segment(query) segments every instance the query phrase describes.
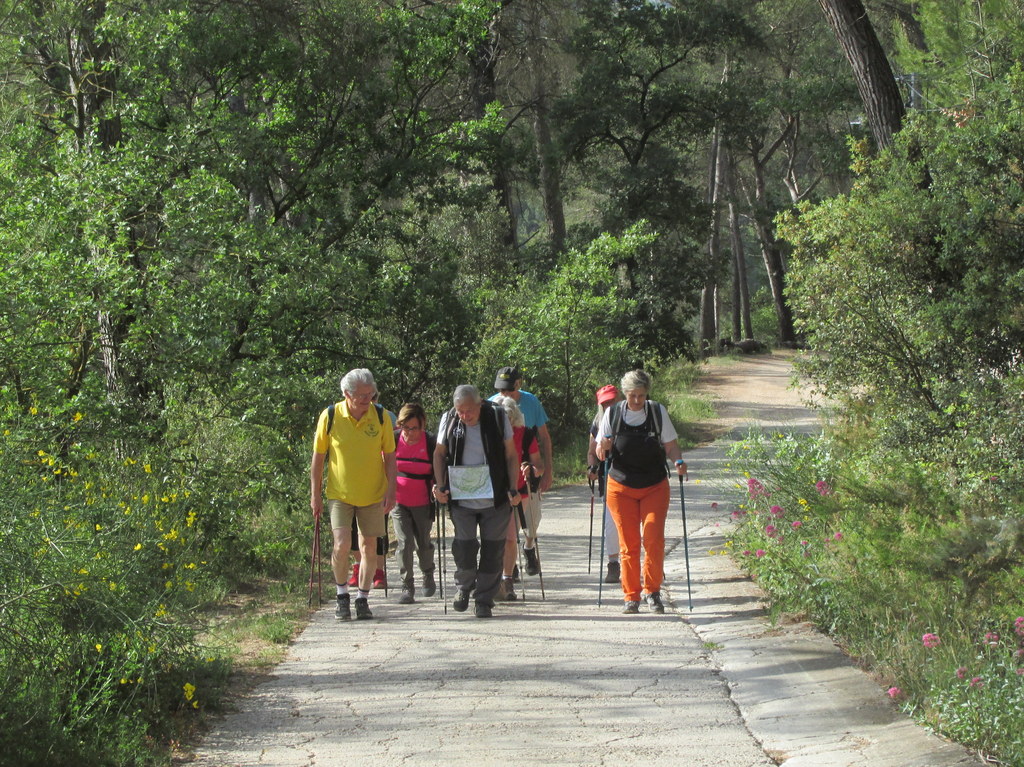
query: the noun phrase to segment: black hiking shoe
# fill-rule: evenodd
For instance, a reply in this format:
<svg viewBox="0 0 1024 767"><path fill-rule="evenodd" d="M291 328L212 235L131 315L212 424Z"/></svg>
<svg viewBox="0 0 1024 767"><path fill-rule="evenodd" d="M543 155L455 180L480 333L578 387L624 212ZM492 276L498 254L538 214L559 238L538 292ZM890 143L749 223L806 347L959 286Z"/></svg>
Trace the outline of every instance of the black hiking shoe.
<svg viewBox="0 0 1024 767"><path fill-rule="evenodd" d="M527 560L526 569L527 575L537 575L540 571L540 566L539 559L537 555L536 548L532 548L528 549L524 548L523 551Z"/></svg>
<svg viewBox="0 0 1024 767"><path fill-rule="evenodd" d="M465 612L468 607L470 596L469 591L460 589L453 603L453 609L457 612Z"/></svg>
<svg viewBox="0 0 1024 767"><path fill-rule="evenodd" d="M664 606L662 602L660 592L654 592L647 595L646 600L650 608L652 613L664 614L665 610Z"/></svg>
<svg viewBox="0 0 1024 767"><path fill-rule="evenodd" d="M476 601L475 608L475 616L478 618L488 618L492 617L492 609L490 605Z"/></svg>
<svg viewBox="0 0 1024 767"><path fill-rule="evenodd" d="M634 601L630 600L625 602L624 605L623 614L639 614L639 601Z"/></svg>
<svg viewBox="0 0 1024 767"><path fill-rule="evenodd" d="M434 595L436 591L436 583L433 572L423 573L423 595L426 597L430 597Z"/></svg>
<svg viewBox="0 0 1024 767"><path fill-rule="evenodd" d="M336 619L340 621L351 620L350 597L349 593L337 595L337 604L335 614Z"/></svg>
<svg viewBox="0 0 1024 767"><path fill-rule="evenodd" d="M619 561L617 560L609 560L607 566L607 573L604 579L604 583L611 584L615 584L620 582L621 573Z"/></svg>
<svg viewBox="0 0 1024 767"><path fill-rule="evenodd" d="M513 582L521 582L520 572L518 564L515 564L513 570Z"/></svg>
<svg viewBox="0 0 1024 767"><path fill-rule="evenodd" d="M407 586L402 589L401 595L398 600L398 603L407 605L415 602L413 589Z"/></svg>
<svg viewBox="0 0 1024 767"><path fill-rule="evenodd" d="M373 615L368 605L368 599L364 597L357 597L355 601L356 619L359 620L372 619Z"/></svg>

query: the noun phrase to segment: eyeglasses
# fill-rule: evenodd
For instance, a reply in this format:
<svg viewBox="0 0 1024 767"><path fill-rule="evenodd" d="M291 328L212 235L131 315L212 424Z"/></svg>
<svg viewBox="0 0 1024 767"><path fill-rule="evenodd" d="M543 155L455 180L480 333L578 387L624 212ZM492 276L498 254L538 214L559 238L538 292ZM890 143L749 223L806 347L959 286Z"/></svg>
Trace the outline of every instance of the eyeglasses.
<svg viewBox="0 0 1024 767"><path fill-rule="evenodd" d="M422 430L423 427L419 425L414 426L402 425L400 427L401 431L406 432L414 432Z"/></svg>

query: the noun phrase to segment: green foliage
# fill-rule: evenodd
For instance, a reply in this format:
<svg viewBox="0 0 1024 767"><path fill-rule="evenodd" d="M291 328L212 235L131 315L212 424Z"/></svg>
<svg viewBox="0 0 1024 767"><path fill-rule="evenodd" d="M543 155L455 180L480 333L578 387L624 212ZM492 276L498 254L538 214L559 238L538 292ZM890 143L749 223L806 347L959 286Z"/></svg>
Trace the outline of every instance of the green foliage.
<svg viewBox="0 0 1024 767"><path fill-rule="evenodd" d="M896 455L881 463L873 457L871 445L781 434L767 436L754 433L734 449L731 461L749 477L732 517L739 523L728 549L771 595L774 613L789 611L807 615L897 685L891 694L946 735L1017 764L1024 756L1021 740L1024 684L1024 609L1017 580L1024 571L1022 510L997 520L983 498L966 488L950 485L945 468L923 463L904 463ZM939 644L931 645L930 633L940 637Z"/></svg>
<svg viewBox="0 0 1024 767"><path fill-rule="evenodd" d="M1008 498L1017 496L1022 443L1014 412L1021 387L1020 364L1024 330L1019 318L1024 274L1020 269L1022 179L1018 159L1024 149L1019 123L1024 85L1019 73L1013 75L980 115L961 126L947 120L919 121L903 131L894 152L862 165L864 172L849 195L802 208L798 216L788 216L781 231L796 245L791 264L791 297L800 317L800 325L820 355L810 358L808 370L823 392L843 402L868 399L883 448L951 465L958 481L976 484L998 475Z"/></svg>
<svg viewBox="0 0 1024 767"><path fill-rule="evenodd" d="M173 717L192 716L215 703L226 672L221 660L196 644L193 615L217 577L210 551L218 510L197 479L162 456L114 458L111 454L73 442L68 450L38 440L40 413L31 413L0 437L0 469L7 492L0 537L6 555L0 565L0 606L5 626L0 643L0 743L11 762L33 765L64 763L108 765L158 763L162 757L154 745L171 734L166 723ZM89 413L68 417L67 430L73 434L93 417Z"/></svg>
<svg viewBox="0 0 1024 767"><path fill-rule="evenodd" d="M620 321L631 314L635 304L619 287L612 264L651 247L657 237L643 224L628 229L619 237L604 233L583 250L574 250L565 255L557 269L543 282L526 281L511 292L487 292L485 301L492 303L491 324L471 363L471 380L493 380L493 371L502 365L514 363L522 370L530 391L542 395L546 410L556 423L575 428L584 427L582 416L589 417L591 394L597 387L620 376L623 358L628 355L629 339L613 332Z"/></svg>

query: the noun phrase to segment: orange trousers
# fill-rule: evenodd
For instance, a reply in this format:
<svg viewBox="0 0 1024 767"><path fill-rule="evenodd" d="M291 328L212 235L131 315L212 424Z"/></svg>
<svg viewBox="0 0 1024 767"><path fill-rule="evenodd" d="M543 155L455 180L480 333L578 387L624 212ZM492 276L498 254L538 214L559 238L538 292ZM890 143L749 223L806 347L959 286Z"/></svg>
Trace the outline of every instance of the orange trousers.
<svg viewBox="0 0 1024 767"><path fill-rule="evenodd" d="M663 578L665 543L665 526L670 500L670 487L667 479L653 486L639 489L626 486L609 477L607 483L607 501L610 513L619 533L620 549L621 583L626 601L639 601L642 590L651 594L660 590ZM644 552L642 589L641 584L641 544Z"/></svg>

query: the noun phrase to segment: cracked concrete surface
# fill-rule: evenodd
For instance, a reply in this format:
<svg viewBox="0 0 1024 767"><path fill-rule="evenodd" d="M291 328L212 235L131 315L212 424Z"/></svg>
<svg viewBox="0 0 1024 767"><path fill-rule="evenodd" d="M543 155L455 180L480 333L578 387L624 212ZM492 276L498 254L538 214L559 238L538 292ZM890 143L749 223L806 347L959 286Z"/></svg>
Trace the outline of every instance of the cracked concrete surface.
<svg viewBox="0 0 1024 767"><path fill-rule="evenodd" d="M594 513L593 573L588 574L589 488L565 487L546 495L541 537L546 599L542 601L537 577L526 579L526 602L499 605L490 621L444 609L437 596L404 607L378 590L370 598L375 620L337 623L330 604L318 612L271 678L239 702L239 710L220 720L196 753L198 765L290 767L355 764L478 767L517 765L607 765L759 767L780 763L792 767L957 767L981 763L964 750L929 734L900 713L866 675L854 667L830 641L806 625L771 627L765 620L759 592L727 558L706 553L722 544L733 483L723 457L730 433L745 433L746 423L806 430L815 428L814 415L800 406L798 393L789 390L789 359L763 356L708 375L721 402L725 436L718 443L687 452L692 480L686 487L693 612L689 612L677 483L666 532L666 615L621 615L621 589L599 584L600 499ZM446 597L453 594L449 559Z"/></svg>

